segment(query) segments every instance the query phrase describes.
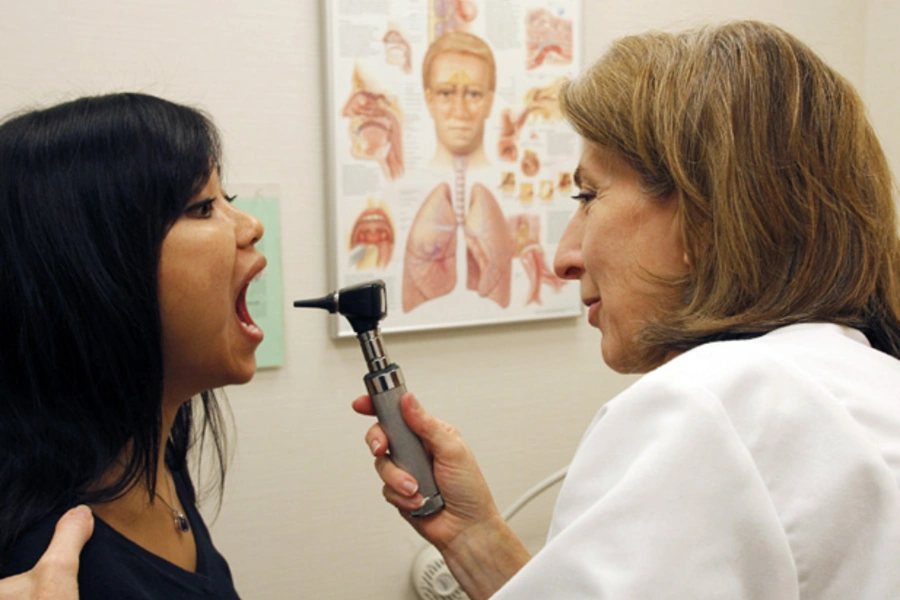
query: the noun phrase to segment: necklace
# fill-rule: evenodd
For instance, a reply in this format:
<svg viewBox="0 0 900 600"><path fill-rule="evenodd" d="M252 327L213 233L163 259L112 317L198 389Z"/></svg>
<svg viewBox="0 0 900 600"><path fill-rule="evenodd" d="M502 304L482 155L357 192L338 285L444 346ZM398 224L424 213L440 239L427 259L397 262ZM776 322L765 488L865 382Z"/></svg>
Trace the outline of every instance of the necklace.
<svg viewBox="0 0 900 600"><path fill-rule="evenodd" d="M189 523L183 512L176 508L168 502L157 492L155 492L156 497L171 511L174 521L174 525L177 531L184 533L188 532L191 529ZM170 497L174 499L175 497L171 482L167 475L166 482L170 493ZM167 470L164 474L168 475Z"/></svg>

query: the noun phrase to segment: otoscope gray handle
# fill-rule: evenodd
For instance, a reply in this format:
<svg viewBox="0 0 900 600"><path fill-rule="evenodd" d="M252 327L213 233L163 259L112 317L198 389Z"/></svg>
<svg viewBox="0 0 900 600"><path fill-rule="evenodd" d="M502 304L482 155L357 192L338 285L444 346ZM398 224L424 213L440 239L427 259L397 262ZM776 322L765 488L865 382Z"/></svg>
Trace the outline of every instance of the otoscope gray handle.
<svg viewBox="0 0 900 600"><path fill-rule="evenodd" d="M413 476L419 484L419 491L426 500L422 507L410 512L411 516L417 517L431 514L441 509L444 503L435 482L432 470L432 462L425 450L419 437L411 431L403 419L400 409L400 398L407 391L405 385L401 384L394 388L379 392L370 393L378 419L389 440L391 458L396 465Z"/></svg>

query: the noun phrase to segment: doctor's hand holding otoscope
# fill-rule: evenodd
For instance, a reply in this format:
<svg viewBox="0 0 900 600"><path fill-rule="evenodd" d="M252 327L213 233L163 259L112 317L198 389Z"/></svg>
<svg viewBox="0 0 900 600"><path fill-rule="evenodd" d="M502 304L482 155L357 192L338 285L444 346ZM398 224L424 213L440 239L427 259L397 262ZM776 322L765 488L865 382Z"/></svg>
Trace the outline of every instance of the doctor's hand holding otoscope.
<svg viewBox="0 0 900 600"><path fill-rule="evenodd" d="M345 288L317 299L295 301L293 306L322 308L346 317L357 336L369 369L364 379L369 394L353 401L353 408L361 414L377 416L378 422L368 430L366 440L376 460L376 468L385 482L383 494L421 535L442 552L451 551L469 557L465 565L454 565L456 578L472 598L488 597L526 563L531 556L503 519L471 451L452 427L427 414L412 394L408 393L399 366L387 358L378 325L387 314L385 286L381 280ZM489 536L497 547L490 548L481 542ZM484 571L467 575L467 570L475 565Z"/></svg>
<svg viewBox="0 0 900 600"><path fill-rule="evenodd" d="M294 301L294 306L322 308L332 313L338 313L348 320L357 336L369 370L364 379L373 412L378 418L382 430L386 433L391 459L402 469L414 477L416 482L416 505L408 508L411 517L420 517L429 515L443 509L444 503L433 476L431 461L421 441L405 423L400 409L401 399L406 392L405 380L398 365L390 361L385 351L379 328L380 321L387 315L387 304L384 282L376 281L342 289L320 298Z"/></svg>
<svg viewBox="0 0 900 600"><path fill-rule="evenodd" d="M472 452L455 428L427 413L412 393L406 393L401 400L401 412L410 429L420 438L433 457L433 472L446 506L441 512L422 519L410 518L409 513L424 501L416 486L417 481L390 460L388 435L380 424L372 425L364 439L375 457L375 467L384 482L383 493L386 500L395 506L414 529L443 555L455 578L471 599L488 598L529 561L530 553L503 518ZM352 406L359 414L374 415L376 411L370 396L361 396L354 400Z"/></svg>

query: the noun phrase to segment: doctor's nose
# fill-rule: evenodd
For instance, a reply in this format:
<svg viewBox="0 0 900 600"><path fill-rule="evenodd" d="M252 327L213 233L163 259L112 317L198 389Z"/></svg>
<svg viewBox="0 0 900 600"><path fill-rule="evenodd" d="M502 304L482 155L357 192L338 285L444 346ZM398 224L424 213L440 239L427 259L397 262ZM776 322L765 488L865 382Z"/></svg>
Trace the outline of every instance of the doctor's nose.
<svg viewBox="0 0 900 600"><path fill-rule="evenodd" d="M583 226L577 213L570 220L560 240L554 259L554 272L559 278L570 280L578 280L584 274L584 268L581 244Z"/></svg>

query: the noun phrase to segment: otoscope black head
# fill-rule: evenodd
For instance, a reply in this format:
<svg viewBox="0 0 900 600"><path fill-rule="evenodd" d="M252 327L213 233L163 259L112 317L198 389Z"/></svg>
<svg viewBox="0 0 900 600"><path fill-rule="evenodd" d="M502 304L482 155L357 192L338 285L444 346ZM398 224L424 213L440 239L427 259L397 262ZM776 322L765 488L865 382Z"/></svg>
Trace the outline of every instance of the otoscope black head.
<svg viewBox="0 0 900 600"><path fill-rule="evenodd" d="M359 334L377 329L380 321L387 315L387 305L385 289L385 285L382 279L344 288L321 298L308 300L299 300L294 302L294 307L313 307L325 309L332 313L336 312L344 316L348 320L355 332Z"/></svg>

